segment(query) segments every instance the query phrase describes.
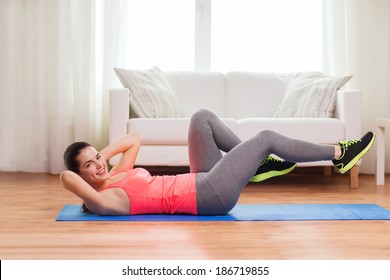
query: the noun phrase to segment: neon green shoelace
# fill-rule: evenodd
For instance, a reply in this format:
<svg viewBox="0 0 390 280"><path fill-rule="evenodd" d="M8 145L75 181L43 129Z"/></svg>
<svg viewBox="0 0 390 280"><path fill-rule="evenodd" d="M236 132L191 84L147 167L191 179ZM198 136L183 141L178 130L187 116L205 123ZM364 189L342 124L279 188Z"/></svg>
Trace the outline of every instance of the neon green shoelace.
<svg viewBox="0 0 390 280"><path fill-rule="evenodd" d="M354 139L356 140L345 141L341 141L340 144L346 149L350 146L359 142L361 142L361 139Z"/></svg>
<svg viewBox="0 0 390 280"><path fill-rule="evenodd" d="M263 162L261 165L262 165L268 162L269 161L273 161L282 163L284 161L279 159L278 159L271 156L268 156Z"/></svg>

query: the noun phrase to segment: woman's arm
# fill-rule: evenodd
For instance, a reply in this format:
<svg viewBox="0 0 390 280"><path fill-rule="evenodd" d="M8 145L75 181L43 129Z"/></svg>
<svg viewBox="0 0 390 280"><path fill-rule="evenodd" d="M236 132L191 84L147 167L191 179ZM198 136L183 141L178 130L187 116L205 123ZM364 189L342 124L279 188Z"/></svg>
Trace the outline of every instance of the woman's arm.
<svg viewBox="0 0 390 280"><path fill-rule="evenodd" d="M139 151L141 139L138 133L131 133L116 141L100 151L100 155L106 160L108 160L114 156L118 154L123 153L118 163L111 169L110 173L123 171L124 170L128 170L133 168Z"/></svg>
<svg viewBox="0 0 390 280"><path fill-rule="evenodd" d="M98 192L87 183L77 174L71 171L63 171L60 176L60 179L64 188L70 191L82 199L89 210L94 213L101 215L106 215L110 210L110 206L106 198L102 194Z"/></svg>

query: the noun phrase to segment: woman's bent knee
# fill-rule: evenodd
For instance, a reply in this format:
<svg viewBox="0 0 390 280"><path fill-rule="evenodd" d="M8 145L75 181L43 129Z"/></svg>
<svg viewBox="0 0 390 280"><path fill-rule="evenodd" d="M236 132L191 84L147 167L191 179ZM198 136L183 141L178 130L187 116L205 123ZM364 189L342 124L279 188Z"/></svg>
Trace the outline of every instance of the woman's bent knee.
<svg viewBox="0 0 390 280"><path fill-rule="evenodd" d="M216 115L210 111L206 109L200 109L198 110L192 115L192 119L210 119L208 118L213 117Z"/></svg>

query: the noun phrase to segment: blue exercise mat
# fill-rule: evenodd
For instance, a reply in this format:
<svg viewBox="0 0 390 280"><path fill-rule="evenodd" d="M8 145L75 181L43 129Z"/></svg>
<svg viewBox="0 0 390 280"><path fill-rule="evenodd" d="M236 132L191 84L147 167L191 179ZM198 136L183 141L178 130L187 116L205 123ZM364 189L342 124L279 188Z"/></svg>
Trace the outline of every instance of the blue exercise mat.
<svg viewBox="0 0 390 280"><path fill-rule="evenodd" d="M181 215L177 214L173 215L162 214L123 216L102 216L80 212L80 205L65 205L55 221L293 221L316 220L390 220L390 211L382 207L375 204L237 204L227 215L215 216Z"/></svg>

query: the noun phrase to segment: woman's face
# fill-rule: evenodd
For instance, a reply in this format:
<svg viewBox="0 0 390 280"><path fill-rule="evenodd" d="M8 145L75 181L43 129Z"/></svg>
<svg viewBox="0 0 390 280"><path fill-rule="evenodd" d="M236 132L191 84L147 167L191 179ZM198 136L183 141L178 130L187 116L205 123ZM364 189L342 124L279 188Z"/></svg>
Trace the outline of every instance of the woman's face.
<svg viewBox="0 0 390 280"><path fill-rule="evenodd" d="M106 179L108 179L108 168L106 162L96 150L95 148L89 146L83 149L78 156L77 159L80 165L79 168L79 175L88 183L92 186L95 187L103 184Z"/></svg>

